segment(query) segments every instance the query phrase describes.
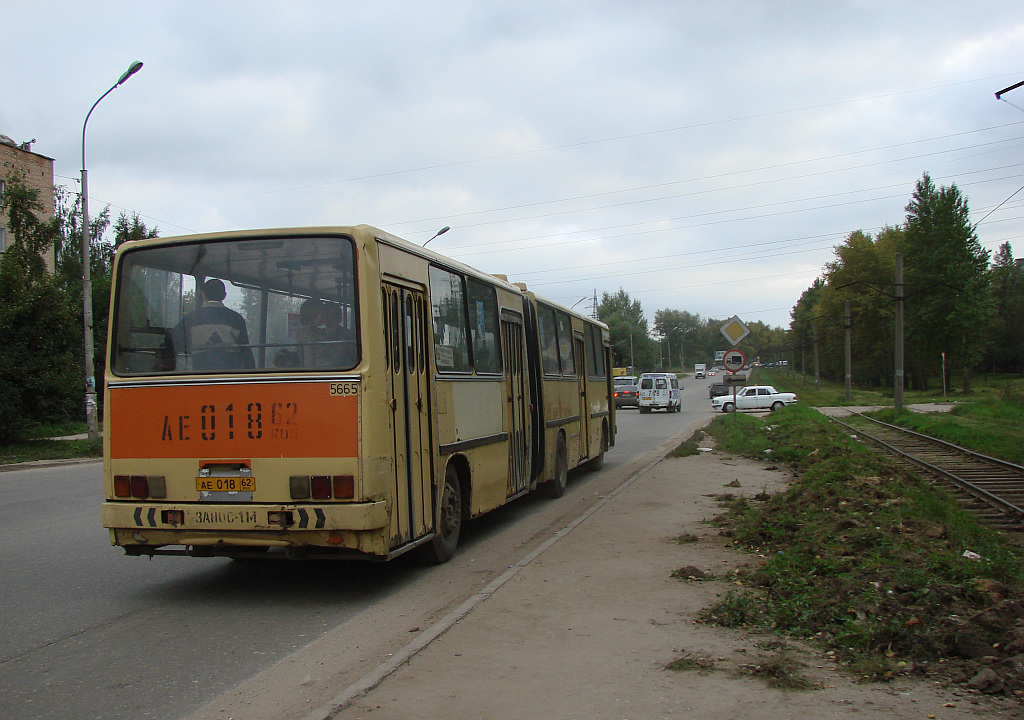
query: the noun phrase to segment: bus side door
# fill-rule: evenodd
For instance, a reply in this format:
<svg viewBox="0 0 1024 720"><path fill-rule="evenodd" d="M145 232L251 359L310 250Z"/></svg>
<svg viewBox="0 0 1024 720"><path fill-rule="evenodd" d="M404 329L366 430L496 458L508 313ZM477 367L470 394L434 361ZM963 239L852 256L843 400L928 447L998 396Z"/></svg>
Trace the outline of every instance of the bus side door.
<svg viewBox="0 0 1024 720"><path fill-rule="evenodd" d="M576 368L578 383L578 394L580 421L580 437L579 450L580 460L589 457L591 453L590 420L590 412L587 382L588 374L585 345L582 335L574 334L574 352L576 359Z"/></svg>
<svg viewBox="0 0 1024 720"><path fill-rule="evenodd" d="M432 529L433 522L430 402L426 348L426 301L424 291L385 283L383 288L385 323L389 358L388 379L394 441L394 504L391 524L392 546L401 545L425 534Z"/></svg>
<svg viewBox="0 0 1024 720"><path fill-rule="evenodd" d="M507 497L512 497L528 489L530 478L530 427L528 421L528 404L526 388L525 349L525 339L522 318L503 313L501 320L501 338L505 377L505 388L507 396L509 463L507 490Z"/></svg>

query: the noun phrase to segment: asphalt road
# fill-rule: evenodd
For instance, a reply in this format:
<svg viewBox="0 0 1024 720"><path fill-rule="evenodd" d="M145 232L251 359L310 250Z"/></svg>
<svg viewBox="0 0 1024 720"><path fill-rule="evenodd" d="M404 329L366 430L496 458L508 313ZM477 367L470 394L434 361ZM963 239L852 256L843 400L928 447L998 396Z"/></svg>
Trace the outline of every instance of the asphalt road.
<svg viewBox="0 0 1024 720"><path fill-rule="evenodd" d="M440 605L458 602L478 590L480 578L501 573L520 549L540 541L616 484L638 457L711 414L705 381L684 381L682 413L641 415L633 408L618 412L619 434L601 473L573 472L566 496L554 502L527 497L470 524L459 550L462 562L474 568L469 576L403 559L387 564L302 562L237 563L228 560L163 557L152 560L127 557L111 545L100 523L101 471L99 463L0 472L0 541L4 550L4 581L0 586L0 716L12 720L148 718L177 720L383 600L398 598L411 586Z"/></svg>

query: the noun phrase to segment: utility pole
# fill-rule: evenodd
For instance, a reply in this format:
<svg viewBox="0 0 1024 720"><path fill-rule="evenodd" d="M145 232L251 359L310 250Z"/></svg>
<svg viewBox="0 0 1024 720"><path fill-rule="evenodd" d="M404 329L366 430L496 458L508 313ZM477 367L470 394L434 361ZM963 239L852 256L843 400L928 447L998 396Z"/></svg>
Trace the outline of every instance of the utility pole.
<svg viewBox="0 0 1024 720"><path fill-rule="evenodd" d="M895 349L894 410L898 412L903 409L904 377L904 292L903 269L903 257L901 253L897 253L895 257L895 336L894 341Z"/></svg>
<svg viewBox="0 0 1024 720"><path fill-rule="evenodd" d="M845 398L848 403L852 400L852 363L851 340L851 315L850 302L848 299L844 304L845 355Z"/></svg>

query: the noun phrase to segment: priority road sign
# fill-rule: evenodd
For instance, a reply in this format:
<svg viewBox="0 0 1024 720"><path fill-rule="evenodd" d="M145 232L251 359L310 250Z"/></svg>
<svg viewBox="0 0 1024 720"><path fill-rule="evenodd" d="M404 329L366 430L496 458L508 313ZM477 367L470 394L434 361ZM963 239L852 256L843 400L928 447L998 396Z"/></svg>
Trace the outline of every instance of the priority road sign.
<svg viewBox="0 0 1024 720"><path fill-rule="evenodd" d="M734 316L719 329L723 336L734 346L738 344L750 334L750 329L736 316Z"/></svg>

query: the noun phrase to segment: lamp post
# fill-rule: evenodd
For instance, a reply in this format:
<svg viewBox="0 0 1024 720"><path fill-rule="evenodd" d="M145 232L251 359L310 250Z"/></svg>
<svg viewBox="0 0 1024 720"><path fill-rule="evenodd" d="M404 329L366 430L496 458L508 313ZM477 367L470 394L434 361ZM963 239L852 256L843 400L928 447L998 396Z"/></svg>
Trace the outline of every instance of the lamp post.
<svg viewBox="0 0 1024 720"><path fill-rule="evenodd" d="M685 335L694 330L695 328L691 327L684 330L681 326L677 326L668 331L667 336L670 336L672 332L679 330L683 330L680 340L680 356L679 360L680 364L680 370L685 372L685 366L683 354L683 346ZM670 343L669 346L669 363L671 363L670 352Z"/></svg>
<svg viewBox="0 0 1024 720"><path fill-rule="evenodd" d="M89 118L99 103L108 95L143 67L143 63L135 60L120 77L118 81L93 104L85 118L82 133L82 162L81 177L82 219L83 307L85 380L85 399L88 436L91 441L99 438L98 430L94 351L90 246L91 242L88 209L88 179L86 165L86 129Z"/></svg>

